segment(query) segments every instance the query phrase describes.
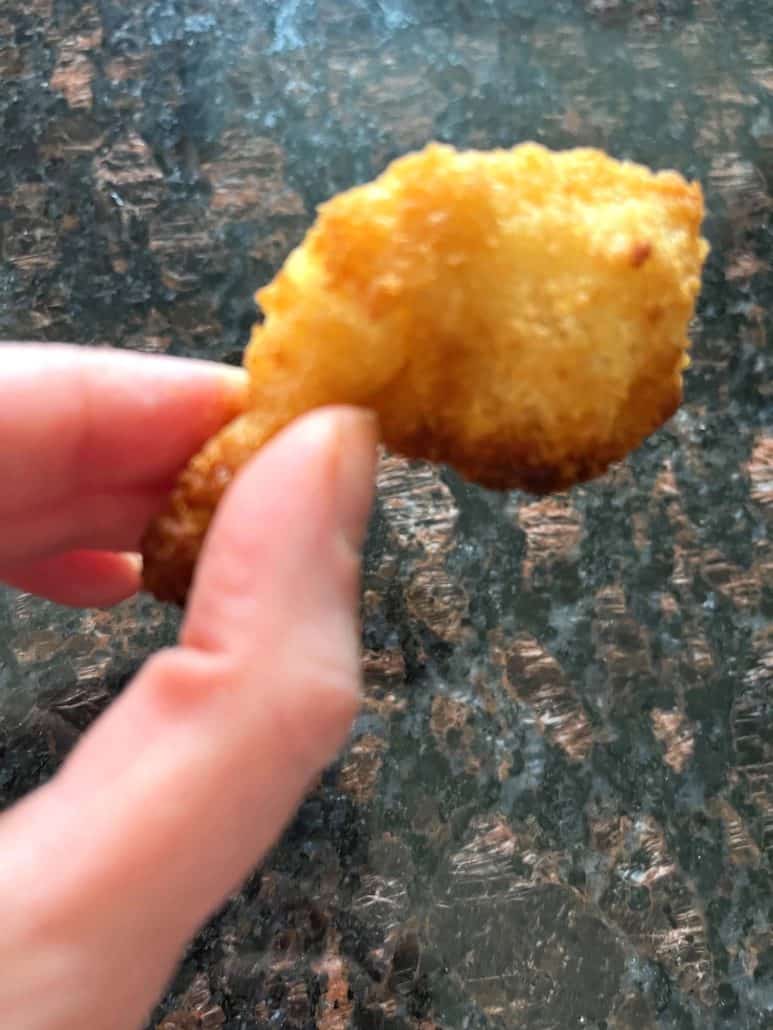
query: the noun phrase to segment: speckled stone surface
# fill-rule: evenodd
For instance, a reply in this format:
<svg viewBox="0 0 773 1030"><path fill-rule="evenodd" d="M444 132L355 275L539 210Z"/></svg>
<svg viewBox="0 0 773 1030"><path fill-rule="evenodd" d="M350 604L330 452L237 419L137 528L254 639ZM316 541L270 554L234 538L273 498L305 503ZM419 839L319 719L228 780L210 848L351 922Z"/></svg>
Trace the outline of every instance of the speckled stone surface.
<svg viewBox="0 0 773 1030"><path fill-rule="evenodd" d="M771 371L773 132L772 0L220 0L0 1L0 338L67 340L237 360L255 311L250 299L308 227L316 202L381 170L389 158L434 138L484 147L534 138L556 147L585 143L699 177L706 186L712 246L685 405L669 426L600 482L548 500L486 494L444 471L385 457L367 554L363 609L367 700L349 751L310 798L276 853L197 938L150 1025L165 1030L260 1030L267 1027L376 1030L761 1028L773 1026L773 394ZM143 598L109 613L71 612L8 592L0 595L0 793L7 804L50 775L79 734L154 649L173 640L178 615Z"/></svg>

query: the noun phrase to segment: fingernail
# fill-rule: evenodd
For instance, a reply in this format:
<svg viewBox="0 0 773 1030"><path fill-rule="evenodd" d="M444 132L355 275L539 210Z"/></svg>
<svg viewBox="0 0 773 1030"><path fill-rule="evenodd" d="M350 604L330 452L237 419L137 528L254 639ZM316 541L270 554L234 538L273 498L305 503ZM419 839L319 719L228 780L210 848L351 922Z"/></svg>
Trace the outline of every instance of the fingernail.
<svg viewBox="0 0 773 1030"><path fill-rule="evenodd" d="M377 418L374 413L364 409L342 409L337 417L337 429L335 479L335 514L342 537L355 553L359 553L364 541L373 500L378 441L379 435Z"/></svg>
<svg viewBox="0 0 773 1030"><path fill-rule="evenodd" d="M245 370L241 368L224 365L219 369L225 389L229 407L233 409L234 415L241 412L247 407L249 379Z"/></svg>
<svg viewBox="0 0 773 1030"><path fill-rule="evenodd" d="M143 568L143 560L140 554L133 552L125 552L123 556L128 565L130 565L135 572L139 575L141 575Z"/></svg>

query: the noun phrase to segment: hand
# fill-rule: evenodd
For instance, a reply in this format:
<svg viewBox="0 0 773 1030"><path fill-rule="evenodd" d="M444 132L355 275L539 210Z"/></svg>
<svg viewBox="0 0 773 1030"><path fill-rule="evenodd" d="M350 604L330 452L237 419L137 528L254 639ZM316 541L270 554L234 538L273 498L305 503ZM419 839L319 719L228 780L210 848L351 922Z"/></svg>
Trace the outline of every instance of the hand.
<svg viewBox="0 0 773 1030"><path fill-rule="evenodd" d="M140 1026L171 973L185 942L273 845L311 783L343 744L358 704L358 634L355 616L360 548L371 500L376 433L370 416L352 409L325 409L297 422L267 446L237 478L221 504L203 552L177 647L156 654L74 750L56 777L0 817L0 970L0 1026L22 1030L132 1030ZM241 373L208 363L54 346L0 345L0 579L67 604L108 604L130 595L140 587L135 551L140 534L187 457L240 406L244 388Z"/></svg>

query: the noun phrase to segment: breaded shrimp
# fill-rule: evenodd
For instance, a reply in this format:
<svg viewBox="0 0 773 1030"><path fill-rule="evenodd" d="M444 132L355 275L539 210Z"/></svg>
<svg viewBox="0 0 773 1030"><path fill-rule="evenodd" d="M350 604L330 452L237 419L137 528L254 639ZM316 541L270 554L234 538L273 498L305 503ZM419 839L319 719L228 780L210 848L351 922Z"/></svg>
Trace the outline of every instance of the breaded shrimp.
<svg viewBox="0 0 773 1030"><path fill-rule="evenodd" d="M636 447L674 413L681 400L690 321L708 248L700 233L703 211L702 189L672 172L655 173L588 148L555 153L533 143L497 152L462 152L437 143L393 163L375 182L345 192L321 207L316 223L271 284L256 294L266 319L254 329L244 358L250 381L248 409L211 440L182 473L166 509L151 525L144 539L145 584L157 597L183 603L208 524L224 489L246 459L298 415L327 403L363 405L378 413L385 445L402 455L447 463L468 479L488 487L548 493L596 476Z"/></svg>

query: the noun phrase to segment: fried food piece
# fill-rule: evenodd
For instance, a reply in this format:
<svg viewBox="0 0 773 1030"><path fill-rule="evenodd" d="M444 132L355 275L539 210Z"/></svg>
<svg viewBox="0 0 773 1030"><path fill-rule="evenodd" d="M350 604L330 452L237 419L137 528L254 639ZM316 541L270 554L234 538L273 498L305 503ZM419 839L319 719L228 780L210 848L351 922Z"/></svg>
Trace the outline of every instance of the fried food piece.
<svg viewBox="0 0 773 1030"><path fill-rule="evenodd" d="M296 416L320 405L346 402L376 410L386 446L406 456L448 463L466 477L487 487L548 493L596 476L639 444L673 414L680 402L688 345L687 332L708 247L699 234L703 212L702 190L671 171L657 174L590 149L553 153L536 144L524 144L510 151L461 153L439 144L396 161L373 183L345 192L321 207L316 223L273 282L256 295L266 320L254 329L244 360L250 379L249 409L212 439L183 472L165 511L150 527L144 540L145 584L157 597L183 603L206 528L225 486L249 456Z"/></svg>

